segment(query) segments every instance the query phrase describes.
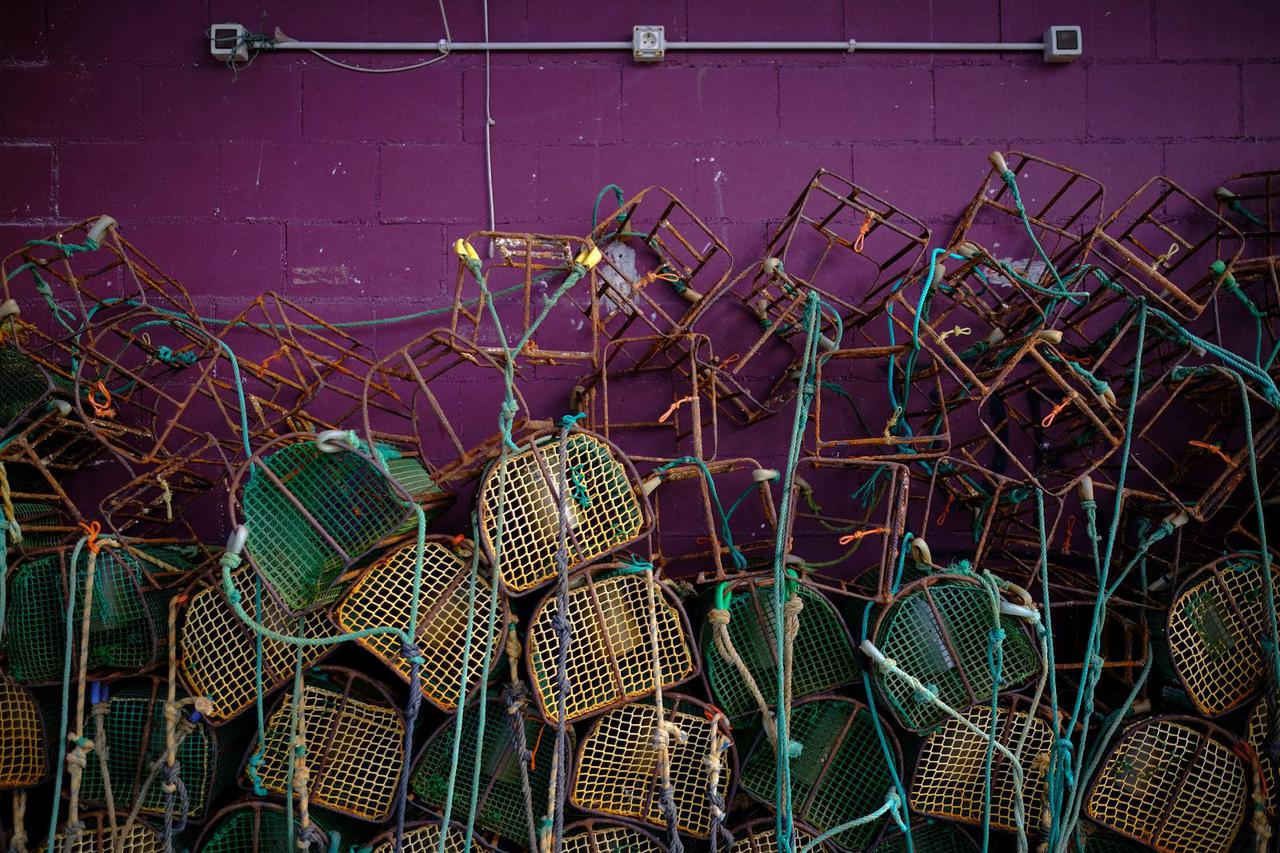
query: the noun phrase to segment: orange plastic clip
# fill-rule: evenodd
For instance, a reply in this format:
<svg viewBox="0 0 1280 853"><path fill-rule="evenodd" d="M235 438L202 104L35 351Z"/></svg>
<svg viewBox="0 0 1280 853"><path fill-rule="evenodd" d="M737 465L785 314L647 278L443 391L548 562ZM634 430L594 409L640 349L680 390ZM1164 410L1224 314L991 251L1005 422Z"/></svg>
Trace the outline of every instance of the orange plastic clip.
<svg viewBox="0 0 1280 853"><path fill-rule="evenodd" d="M81 531L86 534L87 539L86 546L92 554L98 554L101 547L97 540L101 530L101 523L95 520L95 521L88 523L81 521L79 524Z"/></svg>
<svg viewBox="0 0 1280 853"><path fill-rule="evenodd" d="M87 398L93 409L95 416L100 418L113 417L116 413L112 407L112 395L103 381L99 380L87 394Z"/></svg>

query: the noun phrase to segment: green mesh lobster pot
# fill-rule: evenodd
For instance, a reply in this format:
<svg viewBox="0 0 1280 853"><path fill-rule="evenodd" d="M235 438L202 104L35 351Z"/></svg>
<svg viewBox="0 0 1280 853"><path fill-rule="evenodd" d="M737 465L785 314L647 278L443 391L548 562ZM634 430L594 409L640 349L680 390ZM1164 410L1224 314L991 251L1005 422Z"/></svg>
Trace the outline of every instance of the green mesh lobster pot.
<svg viewBox="0 0 1280 853"><path fill-rule="evenodd" d="M0 374L6 381L0 384L0 436L5 436L14 428L19 426L26 417L53 393L54 388L49 376L35 361L12 345L0 342ZM0 337L3 330L0 326Z"/></svg>
<svg viewBox="0 0 1280 853"><path fill-rule="evenodd" d="M446 537L429 537L424 544L416 643L425 659L419 673L421 694L443 711L454 711L460 702L460 682L468 631L472 633L467 672L466 696L476 692L487 653L491 662L503 651L502 636L509 621L504 600L500 595L495 615L487 567L479 566L472 609L468 609L470 566L474 544L464 539L456 542ZM342 631L354 632L377 627L395 627L405 632L409 631L414 572L418 552L415 540L390 552L365 571L335 608L334 616ZM408 683L411 667L401 651L399 638L385 632L356 640Z"/></svg>
<svg viewBox="0 0 1280 853"><path fill-rule="evenodd" d="M355 671L335 666L312 669L305 677L301 700L298 705L298 735L305 743L305 760L310 772L309 796L311 805L362 821L384 821L392 815L401 775L405 770L405 720L385 687ZM284 692L275 710L266 720L265 741L255 744L249 755L262 755L257 771L262 786L270 793L284 795L288 789L295 749L292 690ZM252 781L252 764L246 768L246 781Z"/></svg>
<svg viewBox="0 0 1280 853"><path fill-rule="evenodd" d="M479 701L466 706L459 739L458 768L453 789L454 818L466 819L458 810L467 808L470 802L477 750L480 749L480 781L477 796L475 828L518 844L528 844L530 821L536 827L541 819L550 787L556 731L529 713L522 716L526 745L531 754L527 769L535 814L529 815L525 806L519 758L512 740L511 716L502 702L488 699L482 729L479 717ZM417 804L435 811L443 810L448 792L454 737L455 719L448 719L428 738L418 757L410 778L411 793ZM572 751L572 733L570 729L570 755Z"/></svg>
<svg viewBox="0 0 1280 853"><path fill-rule="evenodd" d="M428 520L447 507L450 499L433 481L422 463L385 446L374 449L388 469L386 474L361 445L352 445L344 432L335 437L324 433L318 436L289 435L272 442L237 472L234 485L239 489L238 514L248 532L245 555L281 605L295 613L332 603L344 590L338 581L349 568L388 537L417 529L411 502L422 504Z"/></svg>
<svg viewBox="0 0 1280 853"><path fill-rule="evenodd" d="M0 789L18 789L31 787L44 781L49 776L48 736L43 715L36 699L30 691L0 669Z"/></svg>
<svg viewBox="0 0 1280 853"><path fill-rule="evenodd" d="M789 717L789 737L793 749L798 745L801 752L791 758L791 798L793 818L819 834L880 808L894 783L879 741L871 712L859 702L841 697L823 695L794 704ZM743 791L769 807L776 807L777 754L769 738L759 734L743 766L741 783ZM886 816L883 820L848 829L829 838L830 845L843 850L856 851L869 846L891 820ZM901 763L901 751L891 731L884 731L897 765Z"/></svg>
<svg viewBox="0 0 1280 853"><path fill-rule="evenodd" d="M1280 806L1280 775L1277 771L1276 755L1271 750L1270 744L1275 743L1280 735L1280 706L1265 699L1257 703L1250 714L1247 732L1247 738L1258 758L1259 768L1266 791L1266 805L1273 815Z"/></svg>
<svg viewBox="0 0 1280 853"><path fill-rule="evenodd" d="M1217 717L1243 706L1258 694L1265 680L1266 662L1259 638L1269 631L1262 564L1256 555L1234 554L1215 561L1192 574L1178 591L1168 611L1166 635L1171 662L1180 682L1199 713L1211 717ZM1280 584L1280 573L1273 565L1273 582Z"/></svg>
<svg viewBox="0 0 1280 853"><path fill-rule="evenodd" d="M163 816L166 811L166 795L163 789L166 734L167 685L160 677L120 682L111 686L93 684L92 708L86 723L86 736L94 741L96 750L105 747L108 779L114 802L119 810L137 803L141 815ZM193 823L207 819L212 804L226 787L234 784L247 728L216 730L188 703L182 706L175 729L176 757L179 778L185 790L186 818ZM82 776L81 801L96 806L107 806L106 790L99 756L91 754Z"/></svg>
<svg viewBox="0 0 1280 853"><path fill-rule="evenodd" d="M582 571L569 584L567 619L572 632L565 666L571 687L564 697L566 718L570 723L654 693L654 646L650 631L656 627L658 666L664 690L684 682L696 675L699 663L692 645L687 619L678 599L667 586L655 580L652 592L644 574L619 566ZM527 665L534 681L534 694L543 717L553 724L558 718L557 671L560 644L553 628L559 610L556 593L552 591L539 603L531 619L526 646ZM650 594L654 604L651 621Z"/></svg>
<svg viewBox="0 0 1280 853"><path fill-rule="evenodd" d="M1253 769L1236 750L1237 739L1212 723L1191 717L1162 716L1145 719L1130 726L1109 748L1087 792L1084 811L1089 818L1104 827L1166 853L1227 853L1233 846L1245 822Z"/></svg>
<svg viewBox="0 0 1280 853"><path fill-rule="evenodd" d="M927 853L978 853L980 846L960 827L951 823L926 819L917 819L911 823L911 845L909 846L905 835L895 826L889 827L873 849L878 853Z"/></svg>
<svg viewBox="0 0 1280 853"><path fill-rule="evenodd" d="M734 842L728 853L779 853L776 830L776 820L773 816L755 819L733 829ZM814 841L818 834L793 819L793 838L795 851L801 850ZM813 853L830 853L832 848L824 842L812 847Z"/></svg>
<svg viewBox="0 0 1280 853"><path fill-rule="evenodd" d="M257 646L255 633L235 612L226 597L221 584L211 583L198 589L183 610L178 637L179 671L192 695L205 696L212 702L211 721L219 725L244 713L254 705L257 694ZM265 583L250 569L246 566L232 573L232 588L239 594L242 608L255 621L275 631L316 639L334 635L336 630L325 612L316 611L300 616L291 616L265 592ZM262 641L262 684L264 692L273 690L292 679L297 653L296 647L265 637ZM317 663L336 647L332 645L302 646L303 665L309 667Z"/></svg>
<svg viewBox="0 0 1280 853"><path fill-rule="evenodd" d="M405 853L437 853L441 850L440 841L440 820L435 820L406 823L403 834L401 850ZM467 833L465 825L452 820L444 837L443 853L464 853L467 849ZM395 853L395 830L392 829L380 835L371 842L359 848L352 848L353 853ZM491 853L496 849L483 840L477 833L473 831L469 847L482 853Z"/></svg>
<svg viewBox="0 0 1280 853"><path fill-rule="evenodd" d="M910 808L918 814L978 826L983 824L986 783L986 758L987 740L949 716L944 723L925 738L920 748L910 790ZM1044 774L1055 738L1053 728L1043 716L1032 716L1007 704L997 707L997 742L1018 757L1022 778L1020 792L1028 833L1035 830L1045 796L1046 782ZM993 751L991 778L991 828L1015 832L1019 788L1007 758ZM991 732L992 720L990 704L977 704L963 711L964 718L983 732Z"/></svg>
<svg viewBox="0 0 1280 853"><path fill-rule="evenodd" d="M993 689L1001 693L1027 685L1040 674L1042 663L1022 618L1001 614L998 627L1005 632L999 685L995 685L989 660L992 631L997 628L990 594L975 577L951 574L928 577L906 586L878 616L874 630L875 646L903 670L923 682L941 701L956 709L989 700ZM922 734L942 722L946 715L934 705L920 700L910 685L897 676L877 670L872 676L891 713L905 729Z"/></svg>
<svg viewBox="0 0 1280 853"><path fill-rule="evenodd" d="M296 813L293 820L294 840L290 844L286 809L281 803L263 800L243 800L223 808L209 821L193 849L202 853L299 853L300 818ZM302 840L306 842L305 853L326 853L330 848L330 833L335 833L341 838L352 838L351 831L354 825L337 817L312 811L310 815L311 829Z"/></svg>
<svg viewBox="0 0 1280 853"><path fill-rule="evenodd" d="M659 796L660 776L654 738L660 718L652 701L630 703L596 718L580 746L569 799L575 807L592 814L625 818L658 827L666 827ZM727 725L711 706L686 696L665 693L663 719L678 726L685 739L670 738L670 770L679 831L698 838L709 838L711 828L709 761L715 739L728 739ZM737 779L737 756L731 740L719 753L721 768L716 792L728 804L731 790Z"/></svg>
<svg viewBox="0 0 1280 853"><path fill-rule="evenodd" d="M69 844L62 828L56 833L54 842L56 853L164 853L165 846L160 832L145 822L126 823L127 814L117 814L117 829L112 833L109 816L105 811L79 815L84 828ZM34 849L40 853L47 853L48 847L43 840ZM37 839L43 833L31 833Z"/></svg>
<svg viewBox="0 0 1280 853"><path fill-rule="evenodd" d="M1079 833L1078 848L1085 853L1146 853L1150 848L1125 837L1091 826Z"/></svg>
<svg viewBox="0 0 1280 853"><path fill-rule="evenodd" d="M103 676L115 671L140 671L165 660L167 641L167 605L175 590L153 588L151 569L134 555L142 549L103 547L96 559L89 628L88 673ZM77 641L83 616L89 549L82 549L74 569L71 565L72 548L65 548L23 562L14 569L9 584L7 623L9 662L12 675L21 682L40 684L59 682L62 678L69 585L74 584L76 604L71 615Z"/></svg>
<svg viewBox="0 0 1280 853"><path fill-rule="evenodd" d="M715 702L731 720L760 710L739 667L725 656L735 652L765 699L776 699L776 674L781 660L774 645L776 624L773 613L773 579L761 577L723 582L718 588L714 610L727 611L730 620L723 630L727 631L730 647L726 648L719 635L720 629L709 617L702 626L701 641L708 685ZM849 630L833 605L821 592L801 580L794 591L804 605L799 618L799 631L793 644L792 695L794 700L842 688L856 681L859 671Z"/></svg>
<svg viewBox="0 0 1280 853"><path fill-rule="evenodd" d="M44 502L14 500L13 505L15 519L22 528L22 543L16 543L9 536L9 548L25 554L32 554L55 548L80 535L80 530L65 510L53 504Z"/></svg>
<svg viewBox="0 0 1280 853"><path fill-rule="evenodd" d="M477 498L482 544L492 564L499 562L494 558L499 505L502 509L503 537L500 573L503 586L512 596L528 592L555 578L559 533L560 451L561 441L557 434L533 439L531 448L512 455L505 462L505 489L503 485L503 466L496 463L488 469L480 485ZM637 539L649 528L651 515L647 499L638 488L639 478L629 460L616 447L599 436L576 429L565 438L566 468L564 475L570 494L566 499L568 564L570 570L607 555Z"/></svg>
<svg viewBox="0 0 1280 853"><path fill-rule="evenodd" d="M565 826L563 837L563 853L666 853L667 848L651 833L642 827L616 821L588 819Z"/></svg>

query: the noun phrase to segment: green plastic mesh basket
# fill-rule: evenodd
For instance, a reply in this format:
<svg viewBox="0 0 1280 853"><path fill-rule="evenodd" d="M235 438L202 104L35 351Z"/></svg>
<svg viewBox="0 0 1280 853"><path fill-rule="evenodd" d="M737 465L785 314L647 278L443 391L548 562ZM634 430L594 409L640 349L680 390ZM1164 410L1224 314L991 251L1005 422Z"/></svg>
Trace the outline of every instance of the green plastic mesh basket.
<svg viewBox="0 0 1280 853"><path fill-rule="evenodd" d="M6 379L0 385L0 435L4 435L22 419L35 406L51 392L51 384L49 378L34 360L10 345L0 345L0 375Z"/></svg>
<svg viewBox="0 0 1280 853"><path fill-rule="evenodd" d="M914 821L911 826L911 838L913 847L908 846L906 837L896 827L890 828L874 847L875 853L911 853L912 848L917 853L975 853L981 848L968 834L959 827L947 822L924 819Z"/></svg>
<svg viewBox="0 0 1280 853"><path fill-rule="evenodd" d="M509 716L502 702L490 700L486 712L480 763L480 786L477 804L476 827L516 843L528 844L528 818L525 806L518 758L513 749ZM430 736L418 758L410 779L411 790L419 804L437 810L443 809L447 793L454 734L454 720L448 720ZM531 817L535 826L540 822L547 799L554 753L555 731L527 714L524 719L526 743L532 755L528 772L535 814ZM470 802L471 784L480 729L478 702L466 707L461 731L458 770L454 787L455 817L464 818L456 812Z"/></svg>
<svg viewBox="0 0 1280 853"><path fill-rule="evenodd" d="M907 673L919 679L947 705L958 709L990 699L994 685L989 660L990 633L995 627L990 596L977 579L954 575L936 575L909 585L880 614L874 632L876 647ZM999 621L1005 635L999 693L1032 682L1041 670L1041 661L1022 619L1004 614ZM919 701L911 687L900 678L877 670L873 677L891 712L905 728L923 734L944 720L945 714L932 704Z"/></svg>
<svg viewBox="0 0 1280 853"><path fill-rule="evenodd" d="M167 690L164 680L156 678L113 685L102 721L105 745L96 728L96 709L86 723L86 736L94 740L98 749L105 747L107 770L115 807L122 811L138 801L140 815L164 815L167 801L162 787L163 771L159 766L165 756L165 709ZM187 705L177 727L179 776L187 794L187 819L202 822L219 793L233 783L243 747L242 739L247 727L217 732ZM82 777L81 800L92 805L107 806L106 793L99 757L95 751L89 758Z"/></svg>
<svg viewBox="0 0 1280 853"><path fill-rule="evenodd" d="M132 553L116 548L103 548L96 560L90 629L88 672L93 673L122 670L138 671L161 662L165 658L167 607L174 591L149 589L149 577ZM83 613L84 591L89 552L83 549L72 574L70 564L72 550L67 548L23 562L15 569L10 580L7 627L11 674L22 683L57 683L62 677L66 626L65 621L69 577L75 578L76 606L73 611L73 628L78 632Z"/></svg>
<svg viewBox="0 0 1280 853"><path fill-rule="evenodd" d="M202 853L298 853L296 842L299 825L298 815L294 817L295 844L289 844L286 812L282 804L263 800L235 802L223 809L211 819L193 849ZM309 850L315 853L325 853L329 848L327 837L330 832L338 834L340 838L353 838L351 823L326 814L317 815L313 810L310 815L313 830L308 840L313 842Z"/></svg>
<svg viewBox="0 0 1280 853"><path fill-rule="evenodd" d="M854 682L859 672L850 635L843 620L827 598L821 592L802 582L797 587L797 593L804 605L800 615L800 628L795 640L792 677L792 696L797 699L839 689ZM773 585L771 578L751 578L727 583L725 589L731 621L728 626L729 635L735 649L766 699L773 697L779 659L774 646ZM731 720L756 711L758 707L738 669L716 649L715 630L708 620L703 624L701 640L709 688L717 704Z"/></svg>
<svg viewBox="0 0 1280 853"><path fill-rule="evenodd" d="M253 461L241 494L240 509L248 535L245 553L279 602L294 613L333 602L343 591L337 581L349 567L388 537L417 527L409 503L403 500L385 474L364 453L351 450L323 452L314 440L295 440L266 457L266 462ZM430 506L429 519L441 510L442 492L419 461L380 447L377 451L386 459L390 475L415 501Z"/></svg>
<svg viewBox="0 0 1280 853"><path fill-rule="evenodd" d="M126 815L120 814L117 818L117 831L113 834L110 828L109 816L104 811L79 815L85 828L68 847L62 830L55 835L55 850L59 853L163 853L164 847L161 835L155 828L141 821L125 824ZM42 839L35 849L41 853L46 853L48 848Z"/></svg>
<svg viewBox="0 0 1280 853"><path fill-rule="evenodd" d="M880 808L893 784L868 708L853 700L839 697L818 697L793 705L790 717L790 740L801 745L801 753L791 759L792 801L794 819L821 833ZM741 789L757 800L772 807L776 802L776 752L767 738L758 737L742 768ZM830 838L831 845L850 851L862 850L881 830L886 819L845 830ZM899 763L901 753L890 731L885 733Z"/></svg>
<svg viewBox="0 0 1280 853"><path fill-rule="evenodd" d="M78 529L66 511L61 508L48 503L32 501L14 501L13 505L15 518L21 526L23 537L18 549L24 553L53 548L78 535ZM14 547L14 543L10 542L10 548Z"/></svg>

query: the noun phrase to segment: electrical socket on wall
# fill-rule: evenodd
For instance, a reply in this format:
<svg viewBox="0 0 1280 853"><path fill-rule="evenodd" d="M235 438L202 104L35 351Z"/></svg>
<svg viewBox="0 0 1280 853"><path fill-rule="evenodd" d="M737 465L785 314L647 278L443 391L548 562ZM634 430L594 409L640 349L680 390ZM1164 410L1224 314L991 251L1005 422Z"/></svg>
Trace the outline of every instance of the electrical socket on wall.
<svg viewBox="0 0 1280 853"><path fill-rule="evenodd" d="M1044 49L1043 60L1047 63L1061 63L1070 62L1082 56L1082 31L1080 26L1051 26L1046 31L1043 38Z"/></svg>
<svg viewBox="0 0 1280 853"><path fill-rule="evenodd" d="M665 28L661 25L635 25L633 29L633 60L637 62L656 62L665 59Z"/></svg>
<svg viewBox="0 0 1280 853"><path fill-rule="evenodd" d="M247 32L244 26L236 23L213 24L209 29L210 49L211 56L224 61L247 61L249 57L247 38Z"/></svg>

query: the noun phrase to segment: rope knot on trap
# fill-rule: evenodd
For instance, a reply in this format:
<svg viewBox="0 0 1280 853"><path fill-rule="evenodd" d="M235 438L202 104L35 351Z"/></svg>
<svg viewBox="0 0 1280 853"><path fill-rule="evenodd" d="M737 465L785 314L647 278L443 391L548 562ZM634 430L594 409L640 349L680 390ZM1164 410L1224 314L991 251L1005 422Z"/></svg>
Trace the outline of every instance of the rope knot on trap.
<svg viewBox="0 0 1280 853"><path fill-rule="evenodd" d="M399 650L400 655L409 663L414 665L421 666L425 664L426 660L420 647L413 643L402 641Z"/></svg>

